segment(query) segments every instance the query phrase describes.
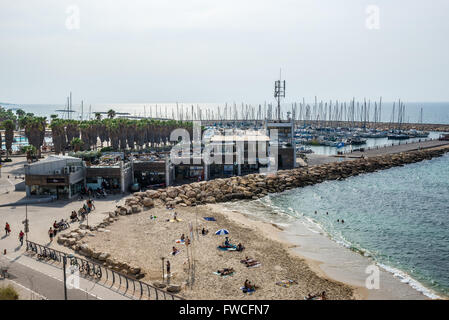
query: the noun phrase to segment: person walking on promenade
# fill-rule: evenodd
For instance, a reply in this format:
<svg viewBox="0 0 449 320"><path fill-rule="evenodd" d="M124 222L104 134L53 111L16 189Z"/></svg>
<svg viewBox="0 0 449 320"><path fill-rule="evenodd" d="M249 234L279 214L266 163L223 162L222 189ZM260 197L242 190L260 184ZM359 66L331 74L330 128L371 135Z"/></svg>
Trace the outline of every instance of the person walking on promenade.
<svg viewBox="0 0 449 320"><path fill-rule="evenodd" d="M10 226L7 221L5 227L5 233L7 237L9 235L11 231Z"/></svg>
<svg viewBox="0 0 449 320"><path fill-rule="evenodd" d="M50 242L54 241L53 240L54 235L54 231L53 230L51 226L48 232L50 238Z"/></svg>
<svg viewBox="0 0 449 320"><path fill-rule="evenodd" d="M24 234L22 230L21 230L19 234L19 240L21 244L21 246L23 246L23 242Z"/></svg>

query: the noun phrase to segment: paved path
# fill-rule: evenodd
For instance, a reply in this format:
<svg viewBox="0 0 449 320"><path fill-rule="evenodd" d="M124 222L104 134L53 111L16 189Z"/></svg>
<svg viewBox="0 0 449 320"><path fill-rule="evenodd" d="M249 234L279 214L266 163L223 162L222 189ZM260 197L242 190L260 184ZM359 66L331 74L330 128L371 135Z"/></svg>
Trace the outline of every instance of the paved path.
<svg viewBox="0 0 449 320"><path fill-rule="evenodd" d="M54 300L64 300L63 270L60 266L56 266L46 262L42 262L23 254L14 258L2 256L2 265L7 265L9 278L13 285L17 285L26 289L36 297L43 299ZM67 300L96 300L100 299L115 300L129 300L130 296L126 296L114 289L109 288L93 281L79 277L79 284L78 288L67 288ZM69 269L66 276L71 276Z"/></svg>
<svg viewBox="0 0 449 320"><path fill-rule="evenodd" d="M364 152L359 152L359 151L348 154L345 156L353 157L351 156L360 157L362 154L368 157L376 156L380 155L391 154L416 150L432 148L447 145L449 145L449 141L432 140L432 141L419 142L409 143L405 144L405 142L398 145L390 146L382 148L377 149L367 150Z"/></svg>
<svg viewBox="0 0 449 320"><path fill-rule="evenodd" d="M449 141L432 140L430 141L411 143L397 145L385 147L381 147L377 149L366 150L365 152L358 152L360 151L345 154L343 155L330 155L308 154L307 157L309 166L319 165L327 163L336 162L347 161L360 158L363 155L367 157L372 157L382 155L413 151L421 149L426 149L449 145Z"/></svg>

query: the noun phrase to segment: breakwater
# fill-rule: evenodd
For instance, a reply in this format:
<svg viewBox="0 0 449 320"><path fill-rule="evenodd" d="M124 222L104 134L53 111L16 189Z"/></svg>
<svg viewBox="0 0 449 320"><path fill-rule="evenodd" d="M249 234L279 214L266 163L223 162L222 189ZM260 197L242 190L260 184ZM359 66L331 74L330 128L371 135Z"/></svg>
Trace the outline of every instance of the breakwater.
<svg viewBox="0 0 449 320"><path fill-rule="evenodd" d="M254 200L265 196L270 193L276 193L295 188L316 184L328 180L341 180L349 177L413 163L440 156L449 151L449 146L437 148L393 154L381 155L363 159L331 163L305 168L300 168L279 171L271 174L255 174L205 181L157 190L152 190L134 193L132 197L126 199L125 206L117 209L118 214L128 214L139 212L144 208L150 208L155 205L186 206L192 206L211 203L225 202L235 200L250 199Z"/></svg>

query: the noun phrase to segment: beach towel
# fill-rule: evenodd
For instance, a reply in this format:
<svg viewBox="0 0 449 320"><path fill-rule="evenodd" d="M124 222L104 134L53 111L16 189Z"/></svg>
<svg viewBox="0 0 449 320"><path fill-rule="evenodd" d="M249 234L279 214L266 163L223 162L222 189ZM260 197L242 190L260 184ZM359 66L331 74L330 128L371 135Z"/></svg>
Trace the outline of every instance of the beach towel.
<svg viewBox="0 0 449 320"><path fill-rule="evenodd" d="M171 219L168 221L173 222L179 222L184 220L177 218L177 220Z"/></svg>
<svg viewBox="0 0 449 320"><path fill-rule="evenodd" d="M251 266L247 266L247 268L256 268L261 266L261 263L257 263L257 264Z"/></svg>
<svg viewBox="0 0 449 320"><path fill-rule="evenodd" d="M178 250L174 255L172 250L172 252L170 252L170 255L175 256L179 254L180 252L180 250Z"/></svg>
<svg viewBox="0 0 449 320"><path fill-rule="evenodd" d="M292 284L296 284L296 281L288 279L289 280L283 280L276 282L276 285L281 286L287 288L289 288Z"/></svg>
<svg viewBox="0 0 449 320"><path fill-rule="evenodd" d="M220 250L225 251L236 251L236 247L228 247L226 248L218 246L217 248Z"/></svg>
<svg viewBox="0 0 449 320"><path fill-rule="evenodd" d="M222 278L226 278L226 277L234 275L235 272L233 272L227 275L222 275L222 274L217 272L213 272L213 274L221 276Z"/></svg>
<svg viewBox="0 0 449 320"><path fill-rule="evenodd" d="M247 293L251 294L251 293L255 292L255 289L248 289L243 286L244 287L240 287L240 289L241 289L243 293Z"/></svg>
<svg viewBox="0 0 449 320"><path fill-rule="evenodd" d="M178 243L181 244L185 244L185 241L183 240L177 239L179 240L175 240L177 244Z"/></svg>
<svg viewBox="0 0 449 320"><path fill-rule="evenodd" d="M205 220L210 221L215 221L217 220L213 217L204 217Z"/></svg>

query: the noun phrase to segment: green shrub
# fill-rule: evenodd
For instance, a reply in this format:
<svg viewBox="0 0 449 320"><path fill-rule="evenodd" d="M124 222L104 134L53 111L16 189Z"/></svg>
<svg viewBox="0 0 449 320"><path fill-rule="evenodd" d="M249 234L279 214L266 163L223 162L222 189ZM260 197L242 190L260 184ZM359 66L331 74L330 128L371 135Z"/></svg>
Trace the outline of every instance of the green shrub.
<svg viewBox="0 0 449 320"><path fill-rule="evenodd" d="M0 289L0 300L17 300L19 299L19 295L15 289L10 285L9 286L1 288Z"/></svg>

